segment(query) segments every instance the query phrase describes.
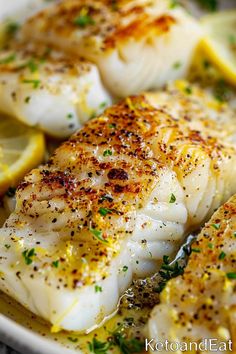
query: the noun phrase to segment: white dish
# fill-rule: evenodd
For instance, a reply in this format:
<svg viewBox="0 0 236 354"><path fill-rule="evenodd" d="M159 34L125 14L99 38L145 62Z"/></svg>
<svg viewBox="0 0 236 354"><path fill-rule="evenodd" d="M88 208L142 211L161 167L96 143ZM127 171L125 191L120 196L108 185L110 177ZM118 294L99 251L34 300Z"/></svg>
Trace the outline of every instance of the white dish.
<svg viewBox="0 0 236 354"><path fill-rule="evenodd" d="M68 339L69 334L51 334L48 326L34 316L12 300L0 292L0 340L23 354L78 354L82 353L77 347L77 343L71 343Z"/></svg>
<svg viewBox="0 0 236 354"><path fill-rule="evenodd" d="M69 341L67 336L71 336L65 333L60 333L54 334L50 333L50 328L28 312L18 305L12 300L8 298L2 293L0 291L0 340L23 354L82 354L83 352L78 348L78 344ZM221 0L221 9L226 8L235 7L235 0ZM189 2L189 0L183 0L183 2Z"/></svg>

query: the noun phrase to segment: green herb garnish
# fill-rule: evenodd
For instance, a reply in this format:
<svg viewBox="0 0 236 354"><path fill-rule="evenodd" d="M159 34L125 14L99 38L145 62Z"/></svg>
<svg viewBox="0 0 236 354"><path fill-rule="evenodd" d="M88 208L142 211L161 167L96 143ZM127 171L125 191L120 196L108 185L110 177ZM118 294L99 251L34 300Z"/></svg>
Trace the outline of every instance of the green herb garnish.
<svg viewBox="0 0 236 354"><path fill-rule="evenodd" d="M92 228L89 229L89 230L93 235L94 236L100 241L106 243L108 243L108 241L104 239L102 235L103 235L102 232L102 231Z"/></svg>
<svg viewBox="0 0 236 354"><path fill-rule="evenodd" d="M124 273L125 272L128 270L128 266L125 265L125 267L124 265L122 269Z"/></svg>
<svg viewBox="0 0 236 354"><path fill-rule="evenodd" d="M55 268L58 268L59 264L59 260L54 261L52 262L52 266Z"/></svg>
<svg viewBox="0 0 236 354"><path fill-rule="evenodd" d="M173 9L180 5L178 0L171 0L169 6L170 9Z"/></svg>
<svg viewBox="0 0 236 354"><path fill-rule="evenodd" d="M195 253L200 253L201 251L201 249L199 248L191 248L191 251Z"/></svg>
<svg viewBox="0 0 236 354"><path fill-rule="evenodd" d="M169 256L164 255L163 257L163 261L160 272L159 273L162 279L158 284L158 287L154 290L159 293L165 288L167 281L178 276L183 274L184 270L184 267L179 265L178 261L174 262L171 266L169 260Z"/></svg>
<svg viewBox="0 0 236 354"><path fill-rule="evenodd" d="M112 129L115 129L116 127L116 125L114 124L109 124L108 127Z"/></svg>
<svg viewBox="0 0 236 354"><path fill-rule="evenodd" d="M102 109L106 107L107 106L107 102L102 102L101 104L100 102L99 108Z"/></svg>
<svg viewBox="0 0 236 354"><path fill-rule="evenodd" d="M175 203L176 202L176 198L174 194L172 193L169 200L169 203Z"/></svg>
<svg viewBox="0 0 236 354"><path fill-rule="evenodd" d="M73 118L73 114L72 113L68 113L67 115L67 119L72 119Z"/></svg>
<svg viewBox="0 0 236 354"><path fill-rule="evenodd" d="M218 256L219 260L223 260L226 256L226 253L222 251L219 256L219 258Z"/></svg>
<svg viewBox="0 0 236 354"><path fill-rule="evenodd" d="M33 247L32 249L23 251L22 254L22 255L24 258L26 264L28 265L32 264L33 260L32 258L36 255L35 250Z"/></svg>
<svg viewBox="0 0 236 354"><path fill-rule="evenodd" d="M230 279L236 279L236 273L234 272L230 272L226 274L227 278Z"/></svg>
<svg viewBox="0 0 236 354"><path fill-rule="evenodd" d="M16 55L14 54L10 54L10 55L0 60L0 64L7 64L12 62L16 59Z"/></svg>
<svg viewBox="0 0 236 354"><path fill-rule="evenodd" d="M32 84L34 89L37 89L39 86L41 82L40 80L23 80L23 83L28 84Z"/></svg>
<svg viewBox="0 0 236 354"><path fill-rule="evenodd" d="M112 155L112 151L108 149L109 150L105 150L103 153L103 156L106 157L107 156L111 156Z"/></svg>
<svg viewBox="0 0 236 354"><path fill-rule="evenodd" d="M6 26L6 33L11 36L15 35L17 31L18 31L20 27L19 23L15 22L9 22Z"/></svg>
<svg viewBox="0 0 236 354"><path fill-rule="evenodd" d="M122 332L122 328L119 327L119 328L112 333L111 344L111 345L116 346L119 348L121 354L128 354L135 353L139 353L144 351L144 342L134 338L129 339L126 334Z"/></svg>
<svg viewBox="0 0 236 354"><path fill-rule="evenodd" d="M95 285L95 292L97 293L98 292L102 292L102 287L98 285Z"/></svg>
<svg viewBox="0 0 236 354"><path fill-rule="evenodd" d="M220 228L220 224L219 223L217 224L218 223L210 225L217 230L221 229Z"/></svg>
<svg viewBox="0 0 236 354"><path fill-rule="evenodd" d="M111 345L111 343L107 342L102 342L96 339L94 336L92 342L88 342L90 343L88 344L90 352L94 353L95 354L106 354L109 349L110 349Z"/></svg>
<svg viewBox="0 0 236 354"><path fill-rule="evenodd" d="M183 64L179 61L178 61L174 63L173 66L174 69L179 69L182 65Z"/></svg>
<svg viewBox="0 0 236 354"><path fill-rule="evenodd" d="M82 27L80 28L84 28L89 25L94 25L95 23L95 22L91 16L87 14L82 14L80 15L76 18L75 18L73 23L77 26Z"/></svg>
<svg viewBox="0 0 236 354"><path fill-rule="evenodd" d="M192 88L188 86L188 87L185 88L185 92L190 95L191 93L192 95Z"/></svg>
<svg viewBox="0 0 236 354"><path fill-rule="evenodd" d="M112 210L110 209L101 207L99 210L100 215L105 216L108 214L111 214L112 212Z"/></svg>
<svg viewBox="0 0 236 354"><path fill-rule="evenodd" d="M12 245L6 244L3 246L7 249L9 249L11 246Z"/></svg>
<svg viewBox="0 0 236 354"><path fill-rule="evenodd" d="M32 73L36 72L38 70L38 66L33 59L30 59L27 64L27 66Z"/></svg>

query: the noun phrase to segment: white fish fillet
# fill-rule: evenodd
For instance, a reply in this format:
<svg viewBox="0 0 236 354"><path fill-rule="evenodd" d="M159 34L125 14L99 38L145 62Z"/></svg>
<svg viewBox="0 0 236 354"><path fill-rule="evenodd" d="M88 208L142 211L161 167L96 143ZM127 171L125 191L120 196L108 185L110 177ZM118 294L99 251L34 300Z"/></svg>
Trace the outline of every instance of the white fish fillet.
<svg viewBox="0 0 236 354"><path fill-rule="evenodd" d="M40 10L52 4L53 1L55 3L59 1L57 0L52 0L48 1L42 0L12 0L8 1L4 0L0 0L0 21L16 21L21 23L22 22L27 18L33 15Z"/></svg>
<svg viewBox="0 0 236 354"><path fill-rule="evenodd" d="M227 132L219 138L218 130L224 131L224 125L206 118L199 124L200 130L190 129L191 124L195 119L194 115L177 119L161 109L154 109L143 96L136 96L109 108L102 116L89 122L58 149L46 165L32 171L19 186L16 196L16 208L0 231L0 269L1 273L0 288L33 312L47 320L53 325L53 330L89 331L115 310L120 295L129 285L133 277L140 277L151 274L156 271L164 255L174 256L185 234L193 225L199 226L212 208L218 205L236 191L235 179L236 149L227 142Z"/></svg>
<svg viewBox="0 0 236 354"><path fill-rule="evenodd" d="M184 76L187 72L197 45L202 35L202 30L199 24L188 14L181 7L173 6L173 2L166 0L128 0L122 1L68 0L50 7L29 19L23 29L23 37L34 41L38 41L52 45L62 50L90 60L97 64L104 82L109 89L115 96L124 97L128 95L139 93L144 90L158 88L167 82Z"/></svg>
<svg viewBox="0 0 236 354"><path fill-rule="evenodd" d="M68 137L89 119L103 111L105 107L111 104L111 98L103 86L100 79L99 73L95 65L78 59L68 58L55 52L49 52L43 48L38 49L36 53L25 46L11 51L2 51L0 54L0 111L21 121L28 125L38 127L50 135L60 137Z"/></svg>
<svg viewBox="0 0 236 354"><path fill-rule="evenodd" d="M236 196L234 196L217 211L203 229L197 239L192 246L192 253L183 275L169 281L161 295L161 303L154 308L148 323L149 337L155 339L151 344L152 348L156 342L166 342L164 341L179 343L179 348L182 343L188 343L188 349L191 342L200 343L207 339L211 339L214 345L210 351L209 340L207 343L207 347L204 353L221 352L229 353L231 352L235 353L236 333L236 254L235 250L236 242ZM196 346L192 344L192 353L197 353ZM165 353L166 351L161 349L159 344L159 349L155 352Z"/></svg>

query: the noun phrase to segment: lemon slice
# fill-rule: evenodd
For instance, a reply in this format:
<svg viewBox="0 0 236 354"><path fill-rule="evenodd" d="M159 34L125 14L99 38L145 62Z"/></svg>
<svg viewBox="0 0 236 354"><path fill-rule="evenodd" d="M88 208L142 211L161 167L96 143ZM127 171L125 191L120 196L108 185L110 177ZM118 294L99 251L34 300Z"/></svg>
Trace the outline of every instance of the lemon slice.
<svg viewBox="0 0 236 354"><path fill-rule="evenodd" d="M208 15L202 18L202 24L206 32L206 37L202 41L201 45L206 55L209 59L219 70L223 76L225 80L229 81L231 84L236 85L236 10L231 10L233 11L219 12L214 14Z"/></svg>
<svg viewBox="0 0 236 354"><path fill-rule="evenodd" d="M18 122L5 117L0 116L0 196L10 187L16 186L26 173L39 164L43 160L45 149L44 135L36 130L25 126Z"/></svg>

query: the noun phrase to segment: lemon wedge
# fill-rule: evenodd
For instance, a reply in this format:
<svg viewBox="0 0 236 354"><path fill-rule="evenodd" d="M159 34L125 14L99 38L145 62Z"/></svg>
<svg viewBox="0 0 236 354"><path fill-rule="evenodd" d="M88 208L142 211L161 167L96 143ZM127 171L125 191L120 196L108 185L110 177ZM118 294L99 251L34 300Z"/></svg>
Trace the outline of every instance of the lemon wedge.
<svg viewBox="0 0 236 354"><path fill-rule="evenodd" d="M28 172L42 162L45 151L44 135L40 132L32 128L27 127L20 123L7 117L0 116L0 196L10 187L15 187L24 176Z"/></svg>
<svg viewBox="0 0 236 354"><path fill-rule="evenodd" d="M214 14L208 15L202 18L201 22L206 32L206 36L201 42L200 46L205 53L207 58L216 66L221 73L225 80L234 85L236 85L236 9L231 11L219 12Z"/></svg>

